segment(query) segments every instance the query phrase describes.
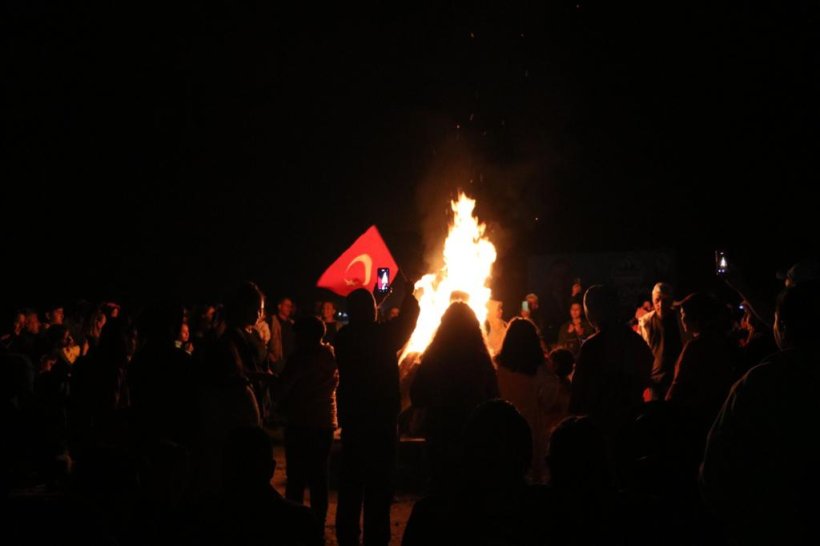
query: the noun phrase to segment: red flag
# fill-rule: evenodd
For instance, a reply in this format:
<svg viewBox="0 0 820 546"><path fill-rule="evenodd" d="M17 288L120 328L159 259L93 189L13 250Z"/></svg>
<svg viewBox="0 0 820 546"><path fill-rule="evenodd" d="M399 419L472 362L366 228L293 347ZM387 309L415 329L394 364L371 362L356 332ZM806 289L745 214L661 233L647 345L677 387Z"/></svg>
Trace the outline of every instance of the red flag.
<svg viewBox="0 0 820 546"><path fill-rule="evenodd" d="M346 296L351 292L359 288L372 289L377 281L377 268L389 268L391 281L398 272L398 267L374 224L362 235L326 270L317 283L318 287L326 288L342 296Z"/></svg>

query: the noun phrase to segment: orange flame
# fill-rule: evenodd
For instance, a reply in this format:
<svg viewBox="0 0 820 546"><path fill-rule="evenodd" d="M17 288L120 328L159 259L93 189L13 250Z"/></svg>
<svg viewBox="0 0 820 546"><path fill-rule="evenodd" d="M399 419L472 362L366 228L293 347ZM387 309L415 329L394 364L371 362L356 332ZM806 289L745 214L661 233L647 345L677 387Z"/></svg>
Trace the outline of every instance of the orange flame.
<svg viewBox="0 0 820 546"><path fill-rule="evenodd" d="M492 292L487 284L491 276L492 268L497 256L495 247L484 235L486 226L473 215L476 201L467 197L464 193L459 193L459 200L450 202L454 215L444 247L443 255L444 265L438 272L424 275L415 285L415 294L419 301L421 312L415 330L399 361L412 353L422 353L430 343L444 313L453 300L463 300L473 309L483 329L487 313L487 305Z"/></svg>

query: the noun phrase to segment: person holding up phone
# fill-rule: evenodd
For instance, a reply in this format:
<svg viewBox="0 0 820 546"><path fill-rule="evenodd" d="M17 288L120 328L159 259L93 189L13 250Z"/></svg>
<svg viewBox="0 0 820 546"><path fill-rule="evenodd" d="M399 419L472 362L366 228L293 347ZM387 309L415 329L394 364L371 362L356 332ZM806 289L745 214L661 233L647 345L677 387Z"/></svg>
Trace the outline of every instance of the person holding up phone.
<svg viewBox="0 0 820 546"><path fill-rule="evenodd" d="M419 313L419 305L413 294L413 286L408 282L404 288L404 299L397 319L381 323L377 322L377 303L373 293L361 287L347 295L347 310L351 321L337 334L335 347L339 373L337 396L338 419L341 430L342 453L336 521L336 531L339 544L359 544L363 536L363 543L388 544L391 535L390 510L393 494L391 483L394 470L398 415L400 410L399 370L397 355L414 331ZM364 510L364 530L359 524Z"/></svg>

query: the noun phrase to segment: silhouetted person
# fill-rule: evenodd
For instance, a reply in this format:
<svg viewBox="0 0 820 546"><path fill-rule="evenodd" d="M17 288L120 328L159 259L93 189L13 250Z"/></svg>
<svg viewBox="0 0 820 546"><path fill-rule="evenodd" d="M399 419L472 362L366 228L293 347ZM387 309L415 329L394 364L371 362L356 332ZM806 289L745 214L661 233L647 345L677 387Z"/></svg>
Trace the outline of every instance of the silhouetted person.
<svg viewBox="0 0 820 546"><path fill-rule="evenodd" d="M45 342L43 328L37 311L30 308L23 311L25 319L23 328L18 337L13 352L21 353L26 355L37 368L40 360L45 351Z"/></svg>
<svg viewBox="0 0 820 546"><path fill-rule="evenodd" d="M773 324L774 310L772 301L762 296L758 290L747 283L740 270L736 267L730 267L723 277L725 283L737 293L744 302L745 306L756 318L768 328L772 328ZM815 282L820 280L820 262L816 256L810 256L794 264L786 270L781 270L776 273L776 277L783 281L784 287L789 287L804 282Z"/></svg>
<svg viewBox="0 0 820 546"><path fill-rule="evenodd" d="M736 373L741 376L768 357L778 351L772 332L772 328L761 321L746 302L744 302L744 314L740 324L741 331L746 335L740 340L740 360Z"/></svg>
<svg viewBox="0 0 820 546"><path fill-rule="evenodd" d="M40 420L35 426L35 433L39 439L37 451L34 458L42 476L51 482L65 475L68 469L65 458L69 435L68 409L71 393L70 386L72 367L65 350L73 343L70 334L64 326L56 325L43 333L45 353L39 363L39 372L36 376L34 387Z"/></svg>
<svg viewBox="0 0 820 546"><path fill-rule="evenodd" d="M527 422L508 401L493 400L480 405L469 419L462 432L460 464L454 471L455 487L437 493L416 502L407 524L402 542L403 546L439 544L464 544L483 545L512 544L523 545L552 544L551 537L556 523L551 516L554 508L549 491L543 486L528 486L525 477L532 458L531 434Z"/></svg>
<svg viewBox="0 0 820 546"><path fill-rule="evenodd" d="M584 299L587 318L599 330L581 346L572 381L572 391L569 411L576 415L588 415L600 429L609 442L614 439L623 427L637 415L643 404L643 392L649 383L649 376L652 364L652 354L645 342L619 318L617 293L610 286L594 285L587 290Z"/></svg>
<svg viewBox="0 0 820 546"><path fill-rule="evenodd" d="M102 330L108 318L102 305L92 307L84 318L84 322L82 326L82 339L77 341L80 343L82 356L86 356L95 349L99 342Z"/></svg>
<svg viewBox="0 0 820 546"><path fill-rule="evenodd" d="M15 310L10 317L9 323L3 325L4 329L1 333L0 340L0 349L7 351L9 353L15 353L20 354L24 353L21 346L22 341L21 336L25 328L26 318L25 312L21 310Z"/></svg>
<svg viewBox="0 0 820 546"><path fill-rule="evenodd" d="M410 390L413 407L426 409L425 432L433 482L435 486L445 486L448 478L452 476L452 467L456 462L455 458L459 433L470 415L479 404L498 396L498 386L495 371L477 319L471 308L465 303L458 301L451 304L442 316L440 324L430 344L423 354Z"/></svg>
<svg viewBox="0 0 820 546"><path fill-rule="evenodd" d="M524 417L529 425L532 435L533 454L531 466L531 478L536 483L543 483L545 479L545 462L549 433L548 414L559 404L559 381L557 376L547 368L539 337L535 325L527 319L515 318L509 324L500 353L496 356L498 388L501 397L511 402Z"/></svg>
<svg viewBox="0 0 820 546"><path fill-rule="evenodd" d="M286 419L285 440L287 478L286 499L302 504L305 487L310 488L310 506L324 528L328 504L328 461L333 441L334 430L337 426L335 393L338 383L338 371L332 347L322 342L325 329L323 321L315 317L306 317L296 321L294 327L296 348L280 378L280 383L275 390L275 396Z"/></svg>
<svg viewBox="0 0 820 546"><path fill-rule="evenodd" d="M555 427L559 423L569 415L569 406L572 389L572 382L571 378L574 372L575 364L575 358L569 350L561 348L552 350L549 354L548 363L549 369L555 374L558 379L557 402L549 411L547 417L547 429L549 435Z"/></svg>
<svg viewBox="0 0 820 546"><path fill-rule="evenodd" d="M590 417L571 416L559 423L551 435L548 462L551 478L550 483L556 496L556 526L552 530L550 539L559 544L611 544L624 543L624 539L620 532L617 514L617 497L612 485L607 455L606 443L601 431Z"/></svg>
<svg viewBox="0 0 820 546"><path fill-rule="evenodd" d="M653 356L651 391L653 400L663 400L673 379L675 366L685 341L679 315L673 308L672 287L665 283L657 283L654 287L652 293L653 311L642 316L639 322L639 329L641 335L651 349Z"/></svg>
<svg viewBox="0 0 820 546"><path fill-rule="evenodd" d="M131 404L141 432L146 438L170 440L190 447L195 427L195 411L196 404L192 356L174 343L184 319L184 311L181 306L169 305L156 305L146 310L139 319L140 346L129 365L128 380Z"/></svg>
<svg viewBox="0 0 820 546"><path fill-rule="evenodd" d="M132 345L131 341L132 329L125 317L106 319L95 348L83 357L78 358L71 371L71 410L73 426L80 442L87 443L119 426L115 412L128 406L128 395L126 381L126 373Z"/></svg>
<svg viewBox="0 0 820 546"><path fill-rule="evenodd" d="M323 530L309 509L286 500L270 484L276 466L269 437L265 431L257 427L240 427L230 432L226 439L223 462L223 486L221 498L216 511L205 527L211 531L204 538L207 543L257 545L320 545L324 543Z"/></svg>
<svg viewBox="0 0 820 546"><path fill-rule="evenodd" d="M225 307L226 330L218 340L212 353L201 362L201 372L197 375L198 389L198 409L200 413L198 467L198 486L202 492L214 492L219 487L222 449L227 433L238 426L258 425L260 421L260 412L248 373L258 368L257 352L251 338L251 331L258 318L264 311L264 296L254 283L245 281L239 286Z"/></svg>
<svg viewBox="0 0 820 546"><path fill-rule="evenodd" d="M335 348L339 372L339 386L337 392L338 416L341 428L342 458L336 524L338 542L342 546L359 544L360 527L359 522L363 506L364 516L363 544L386 545L390 540L390 507L392 499L392 474L394 466L398 414L400 410L399 375L397 353L409 339L415 327L419 312L418 303L412 293L412 287L407 288L399 317L384 323L376 323L377 311L373 295L365 289L354 290L346 299L350 322L337 335Z"/></svg>
<svg viewBox="0 0 820 546"><path fill-rule="evenodd" d="M816 516L816 501L820 485L820 447L814 433L820 420L820 353L816 339L820 326L820 290L815 281L801 283L786 289L779 298L775 314L775 338L781 351L750 371L734 385L710 432L701 471L702 491L709 505L727 527L728 534L739 544L820 544L820 528Z"/></svg>
<svg viewBox="0 0 820 546"><path fill-rule="evenodd" d="M699 440L704 438L736 378L735 373L739 360L739 352L728 334L729 327L728 312L714 297L700 293L692 293L680 303L680 311L684 328L693 338L686 343L676 365L674 379L665 399L697 424Z"/></svg>
<svg viewBox="0 0 820 546"><path fill-rule="evenodd" d="M0 419L3 441L0 445L0 494L4 495L9 488L27 486L32 473L32 456L36 436L42 433L36 429L38 423L36 419L38 413L34 391L35 371L28 357L19 353L5 353L0 350Z"/></svg>

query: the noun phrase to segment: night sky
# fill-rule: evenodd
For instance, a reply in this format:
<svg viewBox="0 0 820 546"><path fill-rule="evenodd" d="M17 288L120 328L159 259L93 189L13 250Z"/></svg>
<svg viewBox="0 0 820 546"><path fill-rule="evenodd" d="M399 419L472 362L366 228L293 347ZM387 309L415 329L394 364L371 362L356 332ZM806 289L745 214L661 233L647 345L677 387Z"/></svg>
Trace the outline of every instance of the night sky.
<svg viewBox="0 0 820 546"><path fill-rule="evenodd" d="M444 237L449 199L460 186L478 199L478 212L499 248L497 291L515 293L531 253L675 249L684 278L693 284L712 271L711 252L719 245L762 279L816 247L817 204L806 196L816 182L820 119L820 19L817 1L772 3L771 8L719 6L717 2L531 2L479 9L468 3L440 2L436 7L324 7L284 8L271 2L186 3L9 1L1 22L5 42L3 176L3 299L17 303L37 303L57 296L138 300L150 294L172 294L187 302L213 299L242 277L256 280L272 297L286 292L308 300L318 275L368 226L377 224L399 263L413 278L426 271L425 248Z"/></svg>

